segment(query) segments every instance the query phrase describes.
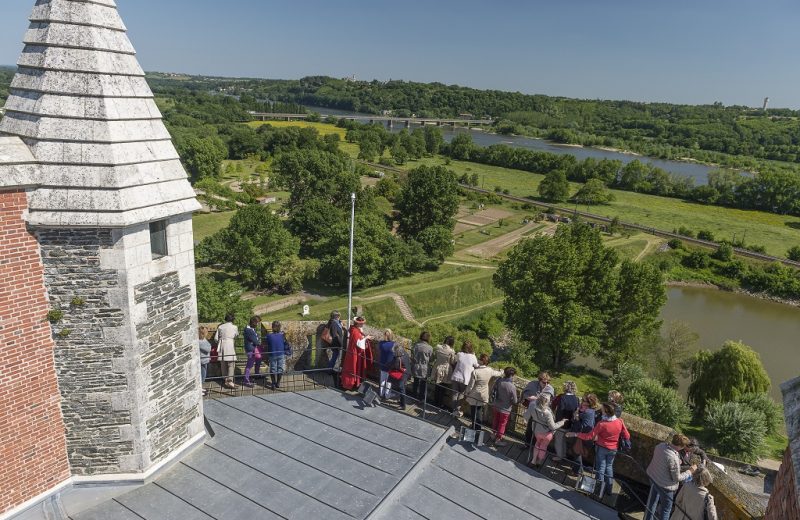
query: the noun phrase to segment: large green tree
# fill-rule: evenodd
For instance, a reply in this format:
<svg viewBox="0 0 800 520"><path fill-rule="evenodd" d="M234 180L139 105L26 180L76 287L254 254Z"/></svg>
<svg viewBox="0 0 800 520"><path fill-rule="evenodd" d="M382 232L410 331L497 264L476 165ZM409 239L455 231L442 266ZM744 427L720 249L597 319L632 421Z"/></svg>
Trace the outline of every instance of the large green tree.
<svg viewBox="0 0 800 520"><path fill-rule="evenodd" d="M770 387L770 380L757 352L741 342L733 341L726 341L720 350L714 352L703 350L697 353L691 362L691 374L692 380L688 392L689 401L694 404L696 416L702 416L708 404L714 399L725 402L737 400L746 394L767 392Z"/></svg>
<svg viewBox="0 0 800 520"><path fill-rule="evenodd" d="M291 235L282 222L268 207L259 205L250 205L239 209L226 228L203 240L199 248L198 258L202 258L203 262L220 266L228 272L235 274L244 285L254 289L264 289L287 293L295 291L299 288L304 278L313 274L315 263L298 261L299 240Z"/></svg>
<svg viewBox="0 0 800 520"><path fill-rule="evenodd" d="M511 250L507 260L501 263L494 277L495 285L505 292L504 310L507 322L535 351L538 365L559 370L577 353L596 354L607 341L606 324L615 304L618 300L617 285L617 269L618 257L615 251L604 247L598 233L585 224L577 223L559 227L554 237L539 236L523 241Z"/></svg>
<svg viewBox="0 0 800 520"><path fill-rule="evenodd" d="M658 331L662 323L659 317L661 309L667 300L665 287L662 274L655 265L624 260L620 266L614 290L614 300L606 323L607 327L604 348L599 352L600 358L604 360L607 367L613 367L624 361L639 357L642 338L648 338Z"/></svg>
<svg viewBox="0 0 800 520"><path fill-rule="evenodd" d="M556 170L547 174L538 187L538 192L541 197L547 200L555 202L562 202L567 200L569 196L569 183L567 179L566 174L563 170Z"/></svg>
<svg viewBox="0 0 800 520"><path fill-rule="evenodd" d="M588 180L573 197L578 204L587 205L592 205L607 204L614 200L614 195L610 192L605 184L602 180L595 178Z"/></svg>
<svg viewBox="0 0 800 520"><path fill-rule="evenodd" d="M230 313L234 315L237 324L244 326L252 315L253 307L252 300L243 300L241 297L245 290L242 286L232 280L207 274L197 275L196 281L198 316L200 322L211 323L219 323L223 322L225 315Z"/></svg>
<svg viewBox="0 0 800 520"><path fill-rule="evenodd" d="M227 155L227 149L224 143L217 137L191 137L179 140L177 148L182 161L193 183L206 178L217 178L220 172L223 160Z"/></svg>
<svg viewBox="0 0 800 520"><path fill-rule="evenodd" d="M410 172L397 202L396 207L399 212L399 231L404 237L414 238L428 228L436 226L442 226L452 231L455 223L454 217L458 209L459 200L458 183L455 173L443 166L420 166Z"/></svg>

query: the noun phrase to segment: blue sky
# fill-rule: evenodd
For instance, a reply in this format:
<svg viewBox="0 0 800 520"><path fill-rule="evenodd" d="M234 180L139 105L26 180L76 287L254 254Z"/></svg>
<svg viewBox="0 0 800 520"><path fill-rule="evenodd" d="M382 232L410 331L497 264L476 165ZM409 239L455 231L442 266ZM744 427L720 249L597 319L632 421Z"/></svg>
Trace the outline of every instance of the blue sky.
<svg viewBox="0 0 800 520"><path fill-rule="evenodd" d="M215 75L290 78L319 74L340 77L354 74L360 79L401 79L584 98L625 99L687 103L714 103L757 105L768 95L772 106L800 108L800 34L800 3L796 0L550 0L240 0L116 0L145 70ZM0 20L0 64L16 63L33 0L6 0Z"/></svg>

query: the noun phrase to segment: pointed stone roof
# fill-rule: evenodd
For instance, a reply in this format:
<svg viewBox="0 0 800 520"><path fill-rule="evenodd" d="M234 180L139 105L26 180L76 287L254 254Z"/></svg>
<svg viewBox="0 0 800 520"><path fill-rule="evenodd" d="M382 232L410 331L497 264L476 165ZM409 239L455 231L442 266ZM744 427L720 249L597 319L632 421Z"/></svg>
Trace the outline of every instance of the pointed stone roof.
<svg viewBox="0 0 800 520"><path fill-rule="evenodd" d="M37 187L30 197L28 223L37 226L69 226L122 227L195 211L199 206L161 116L113 0L37 0L24 39L25 46L18 63L18 71L12 82L5 115L0 124L0 137L16 137L26 145L37 165L35 174L31 174L29 162L14 168L26 170ZM0 187L14 184L9 166L0 153ZM14 140L14 149L20 154L18 141ZM12 148L12 141L6 139L5 147Z"/></svg>

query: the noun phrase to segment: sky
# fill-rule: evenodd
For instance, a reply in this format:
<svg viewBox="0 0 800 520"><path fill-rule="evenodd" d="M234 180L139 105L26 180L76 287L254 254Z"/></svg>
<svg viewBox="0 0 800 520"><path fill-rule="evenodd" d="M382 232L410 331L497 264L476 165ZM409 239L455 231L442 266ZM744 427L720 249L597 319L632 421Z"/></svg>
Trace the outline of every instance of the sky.
<svg viewBox="0 0 800 520"><path fill-rule="evenodd" d="M430 0L116 0L143 68L148 71L177 72L208 75L295 79L308 75L351 76L365 80L399 79L592 99L623 99L697 104L714 102L758 106L769 95L771 107L800 108L800 32L800 2L792 0ZM14 64L23 48L21 42L34 0L4 0L0 18L0 64Z"/></svg>

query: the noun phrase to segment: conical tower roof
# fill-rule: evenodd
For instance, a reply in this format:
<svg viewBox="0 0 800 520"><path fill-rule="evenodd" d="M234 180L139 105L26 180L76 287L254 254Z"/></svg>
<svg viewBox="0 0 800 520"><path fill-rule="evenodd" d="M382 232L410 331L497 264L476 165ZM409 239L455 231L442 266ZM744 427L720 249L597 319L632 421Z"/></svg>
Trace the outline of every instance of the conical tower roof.
<svg viewBox="0 0 800 520"><path fill-rule="evenodd" d="M166 129L113 0L37 0L30 19L30 26L24 38L25 47L18 62L18 71L12 82L5 115L0 124L0 136L19 138L29 149L38 166L32 183L37 186L29 201L29 223L36 226L69 226L122 227L194 211L200 207ZM0 179L0 185L9 185L9 179Z"/></svg>

